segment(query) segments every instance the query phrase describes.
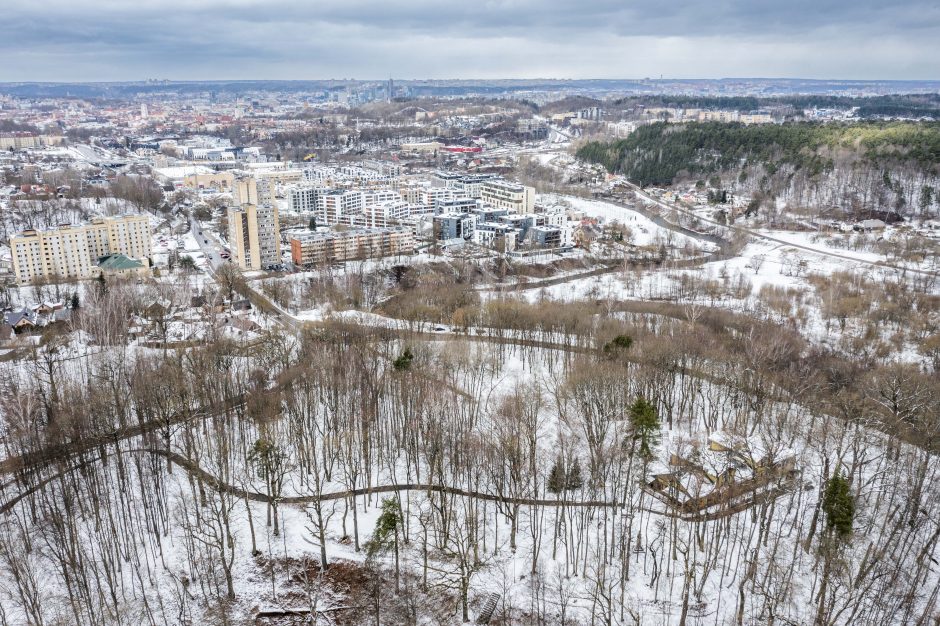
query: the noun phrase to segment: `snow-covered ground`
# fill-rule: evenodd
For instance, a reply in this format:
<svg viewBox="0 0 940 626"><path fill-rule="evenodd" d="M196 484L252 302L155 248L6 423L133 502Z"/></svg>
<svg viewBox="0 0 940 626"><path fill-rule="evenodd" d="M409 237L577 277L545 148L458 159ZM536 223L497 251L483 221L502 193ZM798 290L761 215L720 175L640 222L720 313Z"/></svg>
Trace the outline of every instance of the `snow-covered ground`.
<svg viewBox="0 0 940 626"><path fill-rule="evenodd" d="M638 246L650 246L662 243L675 246L693 245L710 252L715 249L714 245L662 227L657 224L639 212L611 203L597 200L581 198L576 196L546 196L550 205L555 198L575 210L583 212L586 217L594 217L607 224L617 222L630 229L632 236L631 242Z"/></svg>
<svg viewBox="0 0 940 626"><path fill-rule="evenodd" d="M667 517L661 503L615 473L566 493L569 500L616 500L617 507L506 506L462 496L445 497L420 490L398 492L409 542L400 546L401 567L420 578L428 540L431 584L450 585L459 574L460 550L475 554L468 584L472 614L490 592L501 594L500 613L508 622L524 619L541 585L550 601L540 610L555 618L564 610L575 623L595 623L606 610L625 613L610 623L677 624L689 570L695 573L688 623L732 623L740 606L726 589L741 586L754 601L743 606L745 623L760 623L763 604L749 579L775 580L780 568L791 570L785 601L775 605L774 613L796 624L813 621L820 557L817 550L804 550L826 464L838 457L853 465L858 496L857 539L844 546L841 558L858 565L871 542L897 554L908 554L891 532L911 485L901 488L903 467L918 456L909 445L898 450L903 462L890 461L885 449L887 435L855 426L853 438L866 444L849 452L837 427L820 434L811 410L792 403L773 403L757 411L735 406L735 387L685 376L664 386L658 405L674 407L649 466L667 463L671 453L724 430L745 431L760 448L794 452L799 481L768 508L759 507L712 522L690 522ZM209 608L196 601L188 606L177 592L185 578L193 600L203 596L212 580L221 581L212 528L219 528L218 505L227 506L236 618L249 618L256 607L306 607L294 575L302 559L319 560L318 520L324 515L327 560L366 566L366 551L353 548L353 506L361 545L373 534L384 494L325 501L320 514L311 503L291 503L288 499L349 489L342 458L337 456L332 477L321 479L296 465L305 449L286 434L292 416L265 425L264 436L276 438L289 459L278 515L280 534L274 536L265 503L218 496L209 489L204 498L180 465L167 474L164 462L95 464L98 480L121 488L96 490L98 510L143 511L155 492L173 514L165 532L151 533L143 526L120 541L137 562L118 577L127 605L136 607L144 594L167 615L200 614ZM592 376L567 379L565 355L553 350L531 349L498 355L498 347L457 342L414 344L418 360L443 364L433 385L440 418L451 433L467 418L477 421L469 434L481 441L474 473L462 472L461 448L444 448L447 461L440 472L430 473L426 462L406 462L406 453L371 466L369 484L386 485L426 480L493 494L494 461L483 452L499 450L498 428L516 427L499 416L503 400L517 391L540 392L536 431L537 479L519 493L558 501L545 487L549 470L563 449L579 458L587 479L592 450L579 395L593 390ZM174 435L173 450L230 483L263 494L267 488L264 478L231 446L233 441L258 439L260 423L232 416L225 419L227 437L221 437L205 422L194 425L195 443L183 430ZM54 556L43 552L29 558L31 571L48 573L40 594L49 610L68 610L64 582L51 566ZM93 514L73 513L83 557L114 549L117 535L97 532ZM618 397L631 401L640 390L639 371L615 372L591 370ZM622 414L615 414L604 428L605 455L615 455L626 432ZM314 394L307 425L315 433L334 417ZM871 598L868 588L850 588L836 595L837 603L857 604ZM906 532L919 550L933 528L927 523ZM396 562L389 549L375 555L388 581ZM892 574L893 562L888 558L872 563L874 579ZM444 506L451 516L451 534L442 536L436 515ZM393 405L383 403L378 419L392 429ZM332 591L321 598L326 607L352 599ZM63 494L76 487L70 482L52 481L50 494ZM133 580L136 567L153 577L141 590ZM135 460L140 442L125 442L125 461ZM459 623L452 616L458 599L451 595L444 623ZM929 568L920 575L928 588L940 582ZM3 519L9 541L18 538L15 522ZM343 441L328 429L323 451ZM937 500L922 500L927 516L937 513ZM516 515L515 550L510 548L512 525L507 515ZM397 388L390 374L382 379L388 393ZM118 516L118 522L134 529L139 522ZM14 621L22 615L15 604L7 604ZM420 386L422 373L417 371L409 386ZM603 593L609 594L610 607L598 603ZM897 494L884 495L888 485L896 486ZM463 541L475 535L476 549ZM262 554L251 557L252 544ZM318 372L303 373L314 381ZM741 565L746 556L754 566Z"/></svg>

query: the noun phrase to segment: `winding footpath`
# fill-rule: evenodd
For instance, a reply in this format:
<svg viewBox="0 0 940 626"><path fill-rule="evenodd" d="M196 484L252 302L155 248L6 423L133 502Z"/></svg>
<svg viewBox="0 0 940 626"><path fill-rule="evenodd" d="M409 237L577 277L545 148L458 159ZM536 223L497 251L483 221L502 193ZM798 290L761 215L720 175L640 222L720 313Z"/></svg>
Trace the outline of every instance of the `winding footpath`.
<svg viewBox="0 0 940 626"><path fill-rule="evenodd" d="M278 504L301 506L318 502L341 500L369 495L411 491L443 494L514 505L536 507L611 508L624 508L625 502L600 500L577 500L517 497L501 495L449 486L429 483L397 483L315 494L277 497ZM7 514L26 497L44 488L50 483L86 466L112 456L140 453L154 455L167 459L213 490L246 500L269 504L274 500L266 494L245 489L224 481L205 470L194 461L178 453L158 448L135 448L113 451L90 458L62 469L23 490L8 500L0 504L0 514ZM642 507L641 511L689 522L703 522L717 520L746 510L757 504L771 500L788 492L792 486L792 482L784 482L774 488L752 493L750 497L703 513L686 513Z"/></svg>

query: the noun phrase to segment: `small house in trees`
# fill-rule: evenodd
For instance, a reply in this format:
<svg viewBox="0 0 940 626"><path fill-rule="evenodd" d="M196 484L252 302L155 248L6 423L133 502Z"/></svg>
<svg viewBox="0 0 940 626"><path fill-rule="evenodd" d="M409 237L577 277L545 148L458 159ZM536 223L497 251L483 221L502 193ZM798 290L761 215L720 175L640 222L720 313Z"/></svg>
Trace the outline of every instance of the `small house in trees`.
<svg viewBox="0 0 940 626"><path fill-rule="evenodd" d="M659 462L654 462L649 469L652 478L649 484L651 488L676 498L682 495L687 497L691 495L685 482L682 478L683 473L682 470L675 470Z"/></svg>
<svg viewBox="0 0 940 626"><path fill-rule="evenodd" d="M63 308L63 303L51 303L43 302L31 307L37 316L48 317L56 310Z"/></svg>
<svg viewBox="0 0 940 626"><path fill-rule="evenodd" d="M147 306L145 306L142 312L143 317L152 320L157 319L161 319L167 316L172 307L172 303L170 301L160 298L152 300Z"/></svg>
<svg viewBox="0 0 940 626"><path fill-rule="evenodd" d="M710 435L708 447L710 451L726 454L728 459L739 469L747 469L755 475L759 475L770 470L778 472L786 472L792 470L795 465L792 449L786 448L775 450L768 450L760 440L754 439L737 438L723 432L715 432Z"/></svg>
<svg viewBox="0 0 940 626"><path fill-rule="evenodd" d="M859 222L853 226L853 230L860 232L871 232L883 230L887 227L884 221L877 219L867 219Z"/></svg>
<svg viewBox="0 0 940 626"><path fill-rule="evenodd" d="M234 329L239 335L246 333L256 332L261 329L259 325L246 317L233 316L231 317L227 317L223 320L222 325Z"/></svg>
<svg viewBox="0 0 940 626"><path fill-rule="evenodd" d="M9 325L16 333L28 332L37 326L37 317L34 311L24 307L23 309L5 312L5 323Z"/></svg>
<svg viewBox="0 0 940 626"><path fill-rule="evenodd" d="M71 321L73 309L61 308L54 311L49 319L49 324L60 323L65 323Z"/></svg>
<svg viewBox="0 0 940 626"><path fill-rule="evenodd" d="M231 303L231 307L233 311L246 311L251 310L252 306L248 299L238 299L240 300L235 300Z"/></svg>

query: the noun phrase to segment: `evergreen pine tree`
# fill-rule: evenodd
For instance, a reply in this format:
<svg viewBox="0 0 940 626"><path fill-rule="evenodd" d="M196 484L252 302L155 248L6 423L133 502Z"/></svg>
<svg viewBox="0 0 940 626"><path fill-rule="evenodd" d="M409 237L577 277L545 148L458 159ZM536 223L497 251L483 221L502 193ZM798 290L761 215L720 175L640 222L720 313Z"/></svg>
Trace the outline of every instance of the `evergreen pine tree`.
<svg viewBox="0 0 940 626"><path fill-rule="evenodd" d="M629 349L632 345L633 341L629 335L618 335L612 340L606 343L603 348L604 354L608 356L614 356Z"/></svg>
<svg viewBox="0 0 940 626"><path fill-rule="evenodd" d="M652 449L658 441L659 430L660 426L657 412L654 406L640 395L630 408L630 417L634 432L634 437L640 444L639 452L641 456L648 459L652 457Z"/></svg>
<svg viewBox="0 0 940 626"><path fill-rule="evenodd" d="M377 520L371 541L367 545L367 553L372 556L389 547L397 540L397 530L399 526L400 518L398 503L392 498L384 498L381 504L381 514Z"/></svg>
<svg viewBox="0 0 940 626"><path fill-rule="evenodd" d="M97 287L99 295L103 295L107 293L108 289L107 283L105 278L103 272L98 274L97 281Z"/></svg>
<svg viewBox="0 0 940 626"><path fill-rule="evenodd" d="M560 459L556 459L551 469L549 474L547 487L550 492L556 494L561 492L564 488L566 482L563 469L561 465Z"/></svg>
<svg viewBox="0 0 940 626"><path fill-rule="evenodd" d="M79 296L77 292L73 292L71 297L70 306L73 309L79 309L80 303Z"/></svg>
<svg viewBox="0 0 940 626"><path fill-rule="evenodd" d="M311 217L309 222L308 227L310 231L316 230L317 226L316 219L315 217Z"/></svg>
<svg viewBox="0 0 940 626"><path fill-rule="evenodd" d="M410 349L406 348L400 356L393 361L393 366L396 371L405 371L410 369L414 358L414 356Z"/></svg>
<svg viewBox="0 0 940 626"><path fill-rule="evenodd" d="M826 515L827 527L835 530L839 537L846 538L851 534L855 510L855 503L848 480L838 472L828 480L825 488L822 505L823 510Z"/></svg>

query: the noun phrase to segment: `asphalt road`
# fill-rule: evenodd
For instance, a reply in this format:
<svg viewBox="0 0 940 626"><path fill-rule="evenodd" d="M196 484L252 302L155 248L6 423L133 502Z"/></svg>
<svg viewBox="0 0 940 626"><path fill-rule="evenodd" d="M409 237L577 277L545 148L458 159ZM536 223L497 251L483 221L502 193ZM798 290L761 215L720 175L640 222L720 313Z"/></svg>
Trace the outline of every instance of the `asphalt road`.
<svg viewBox="0 0 940 626"><path fill-rule="evenodd" d="M191 218L190 223L192 232L203 253L209 264L209 269L213 272L221 267L224 261L220 255L219 249L213 236L205 233L197 220Z"/></svg>

